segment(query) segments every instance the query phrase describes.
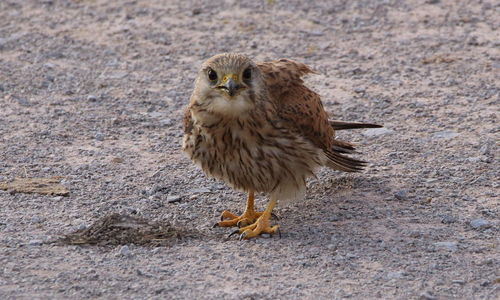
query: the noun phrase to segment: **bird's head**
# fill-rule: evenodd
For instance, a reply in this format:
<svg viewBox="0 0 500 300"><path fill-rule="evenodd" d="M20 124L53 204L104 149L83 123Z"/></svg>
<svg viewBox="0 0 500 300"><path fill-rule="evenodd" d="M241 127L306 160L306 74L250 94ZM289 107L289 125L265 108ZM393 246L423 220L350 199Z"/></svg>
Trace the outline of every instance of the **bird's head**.
<svg viewBox="0 0 500 300"><path fill-rule="evenodd" d="M206 61L202 66L195 84L195 90L197 101L208 110L228 116L239 116L251 110L255 105L256 95L261 92L262 82L260 71L254 62L243 54L229 53L214 56Z"/></svg>

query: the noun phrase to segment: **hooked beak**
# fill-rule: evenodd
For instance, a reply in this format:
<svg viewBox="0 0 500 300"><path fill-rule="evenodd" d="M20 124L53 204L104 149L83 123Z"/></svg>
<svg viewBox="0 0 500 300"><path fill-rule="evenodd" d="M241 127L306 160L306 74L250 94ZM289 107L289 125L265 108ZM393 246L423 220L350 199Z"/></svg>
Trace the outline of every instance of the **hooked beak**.
<svg viewBox="0 0 500 300"><path fill-rule="evenodd" d="M217 88L223 90L231 97L235 96L239 91L240 90L244 88L244 86L239 83L238 75L234 74L229 74L225 76L224 76L222 80L221 79L221 84L217 86Z"/></svg>

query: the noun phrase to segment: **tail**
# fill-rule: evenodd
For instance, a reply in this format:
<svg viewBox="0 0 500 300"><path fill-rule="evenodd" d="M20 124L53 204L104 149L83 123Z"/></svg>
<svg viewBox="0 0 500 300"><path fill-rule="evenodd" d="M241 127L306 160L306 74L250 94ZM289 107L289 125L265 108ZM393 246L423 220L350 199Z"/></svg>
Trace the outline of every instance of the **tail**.
<svg viewBox="0 0 500 300"><path fill-rule="evenodd" d="M348 172L358 172L362 170L365 166L366 162L349 157L340 153L334 149L330 150L332 151L326 150L324 152L328 160L326 165L331 168L337 170Z"/></svg>
<svg viewBox="0 0 500 300"><path fill-rule="evenodd" d="M329 122L331 127L335 130L358 129L356 128L379 128L384 127L381 125L369 123L366 123L348 122L334 120L330 120Z"/></svg>
<svg viewBox="0 0 500 300"><path fill-rule="evenodd" d="M338 140L334 140L334 143L332 149L324 151L328 159L327 166L333 169L348 172L359 172L366 166L367 162L349 157L343 154L355 153L355 149L354 145L348 142ZM347 122L332 120L329 121L331 127L335 130L341 130L363 128L378 128L383 127L382 125L367 123Z"/></svg>

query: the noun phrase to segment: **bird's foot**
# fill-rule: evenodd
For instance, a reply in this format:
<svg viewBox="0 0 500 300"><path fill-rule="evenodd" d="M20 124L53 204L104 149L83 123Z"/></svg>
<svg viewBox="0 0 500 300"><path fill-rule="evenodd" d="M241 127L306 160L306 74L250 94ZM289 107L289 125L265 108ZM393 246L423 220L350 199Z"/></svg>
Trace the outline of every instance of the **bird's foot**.
<svg viewBox="0 0 500 300"><path fill-rule="evenodd" d="M271 235L278 231L278 225L270 226L269 222L269 218L270 218L269 214L262 214L256 221L256 222L233 232L230 236L234 234L240 234L239 240L246 239L250 239L250 238L258 236L263 233L266 233Z"/></svg>
<svg viewBox="0 0 500 300"><path fill-rule="evenodd" d="M242 215L237 216L226 210L222 212L221 217L221 221L215 224L214 227L231 227L235 226L240 227L249 225L255 223L258 218L262 215L262 212L256 212L252 210L246 209Z"/></svg>

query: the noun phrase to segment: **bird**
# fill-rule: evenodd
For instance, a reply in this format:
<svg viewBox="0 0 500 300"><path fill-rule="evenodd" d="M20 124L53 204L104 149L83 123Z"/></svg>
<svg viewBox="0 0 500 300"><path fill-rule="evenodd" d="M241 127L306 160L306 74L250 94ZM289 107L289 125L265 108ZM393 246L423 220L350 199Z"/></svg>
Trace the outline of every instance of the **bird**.
<svg viewBox="0 0 500 300"><path fill-rule="evenodd" d="M184 113L182 150L207 176L221 180L234 189L246 192L247 196L245 209L241 215L236 215L225 209L221 214L221 221L213 225L223 227L239 227L230 234L239 234L239 240L253 238L265 233L272 235L278 231L279 225L271 225L272 210L278 202L296 201L304 198L306 187L306 179L313 176L318 168L325 167L344 172L356 172L362 170L366 162L347 156L356 150L353 144L335 138L335 131L358 128L377 128L383 126L376 124L330 120L319 95L304 84L303 76L316 73L306 64L289 59L282 59L264 62L255 62L243 53L223 53L211 57L202 64L194 83L194 88ZM264 211L256 211L254 207L255 192L269 194L269 200Z"/></svg>

